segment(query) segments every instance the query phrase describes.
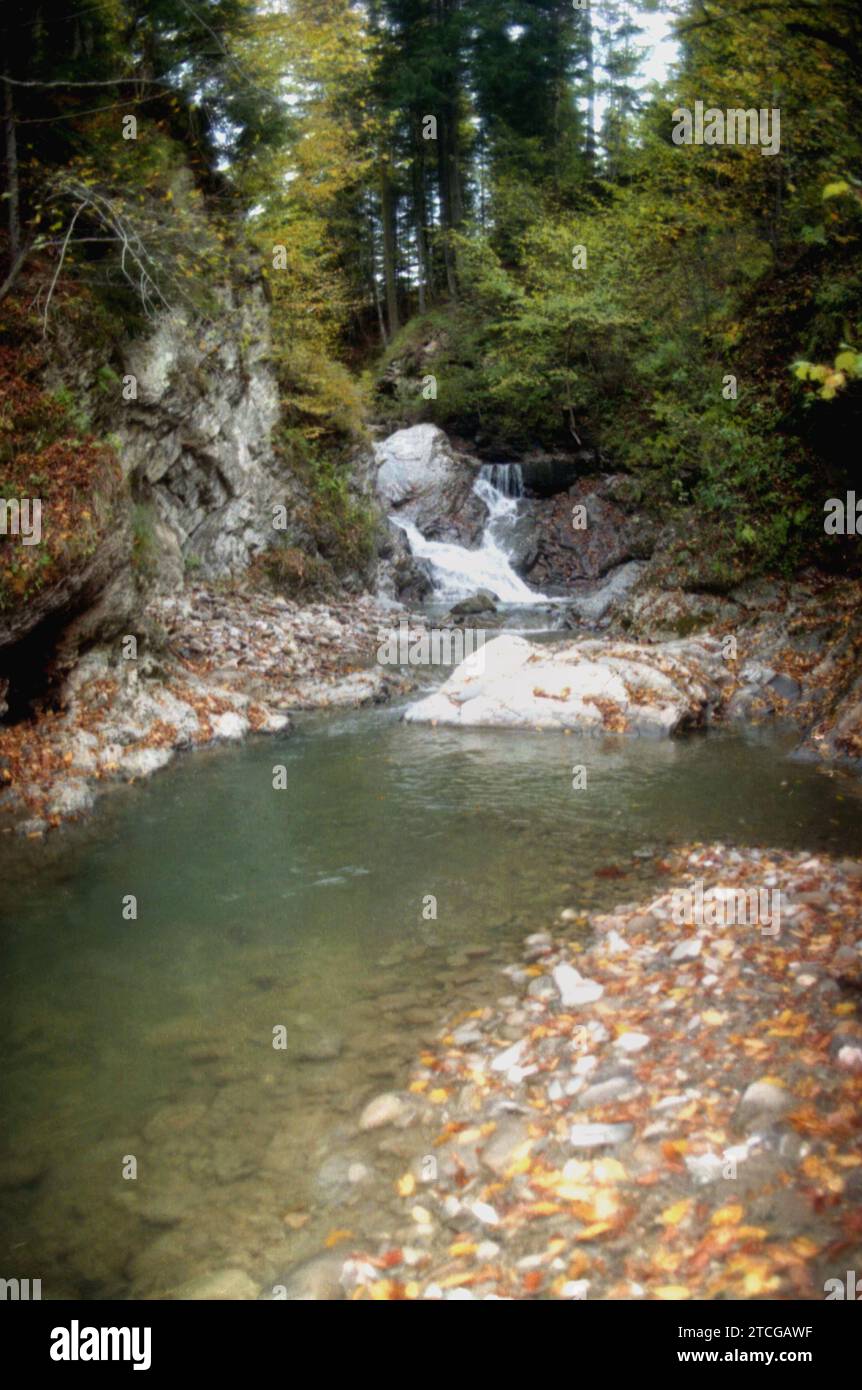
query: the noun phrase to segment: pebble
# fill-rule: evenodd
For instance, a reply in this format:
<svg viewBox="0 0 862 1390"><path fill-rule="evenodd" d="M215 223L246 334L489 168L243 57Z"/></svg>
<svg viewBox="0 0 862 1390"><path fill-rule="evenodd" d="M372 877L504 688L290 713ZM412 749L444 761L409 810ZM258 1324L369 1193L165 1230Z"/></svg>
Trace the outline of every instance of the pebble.
<svg viewBox="0 0 862 1390"><path fill-rule="evenodd" d="M399 1125L407 1123L411 1115L411 1108L407 1102L394 1092L386 1092L372 1099L363 1110L359 1122L360 1130L367 1131L390 1125Z"/></svg>
<svg viewBox="0 0 862 1390"><path fill-rule="evenodd" d="M170 1296L172 1300L195 1301L246 1301L255 1300L258 1296L258 1287L244 1270L228 1268L198 1276L188 1281L172 1292Z"/></svg>
<svg viewBox="0 0 862 1390"><path fill-rule="evenodd" d="M552 978L557 987L563 1007L576 1007L595 1002L601 998L604 992L604 987L596 982L585 978L574 968L566 964L561 964L553 969Z"/></svg>
<svg viewBox="0 0 862 1390"><path fill-rule="evenodd" d="M686 959L695 959L700 955L703 945L703 941L701 937L696 937L679 942L674 948L671 953L670 958L674 962Z"/></svg>
<svg viewBox="0 0 862 1390"><path fill-rule="evenodd" d="M569 1141L573 1147L584 1148L590 1148L608 1145L617 1145L628 1139L633 1134L633 1127L630 1123L608 1124L599 1124L581 1123L572 1126L569 1133Z"/></svg>
<svg viewBox="0 0 862 1390"><path fill-rule="evenodd" d="M634 1031L621 1034L614 1042L614 1047L618 1050L627 1054L636 1054L645 1049L651 1041L649 1035Z"/></svg>
<svg viewBox="0 0 862 1390"><path fill-rule="evenodd" d="M512 1067L517 1065L520 1061L526 1048L526 1040L521 1039L495 1056L491 1062L491 1069L496 1072L506 1072Z"/></svg>

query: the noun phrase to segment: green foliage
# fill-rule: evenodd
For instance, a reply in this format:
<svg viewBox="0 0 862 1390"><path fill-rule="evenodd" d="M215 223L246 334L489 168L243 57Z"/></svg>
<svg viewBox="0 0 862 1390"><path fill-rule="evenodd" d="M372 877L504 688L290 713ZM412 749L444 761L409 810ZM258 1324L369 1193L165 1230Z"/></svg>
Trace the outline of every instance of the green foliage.
<svg viewBox="0 0 862 1390"><path fill-rule="evenodd" d="M274 557L272 563L279 564L278 551L303 548L309 561L314 555L326 565L333 580L365 570L376 551L377 514L364 497L357 495L351 485L350 457L324 451L319 444L311 444L303 431L282 430L279 448L285 467L301 484L301 499L293 507L288 530L268 554ZM311 565L307 571L308 583L319 582L324 571Z"/></svg>
<svg viewBox="0 0 862 1390"><path fill-rule="evenodd" d="M132 564L142 578L147 579L154 577L157 571L158 553L154 524L154 515L152 505L143 503L136 503L132 510Z"/></svg>

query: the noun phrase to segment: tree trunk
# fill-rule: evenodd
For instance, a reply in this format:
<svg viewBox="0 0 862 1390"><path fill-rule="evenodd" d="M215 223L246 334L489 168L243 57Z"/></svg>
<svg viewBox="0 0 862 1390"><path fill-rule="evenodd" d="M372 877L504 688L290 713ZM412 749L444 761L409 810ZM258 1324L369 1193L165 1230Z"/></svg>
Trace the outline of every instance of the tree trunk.
<svg viewBox="0 0 862 1390"><path fill-rule="evenodd" d="M370 280L373 299L378 322L381 343L384 348L388 345L388 339L385 320L380 296L377 275L377 239L373 206L369 212L368 223L370 258Z"/></svg>
<svg viewBox="0 0 862 1390"><path fill-rule="evenodd" d="M6 79L4 85L4 139L7 194L7 225L9 244L9 260L10 268L15 266L18 260L20 249L20 220L16 125L13 101L12 84Z"/></svg>
<svg viewBox="0 0 862 1390"><path fill-rule="evenodd" d="M596 136L595 132L596 94L594 39L593 22L589 7L582 12L585 26L585 46L587 97L587 125L585 143L585 153L588 172L591 176L595 173L596 159Z"/></svg>
<svg viewBox="0 0 862 1390"><path fill-rule="evenodd" d="M418 302L419 312L424 314L426 310L426 291L433 293L428 237L428 215L425 183L426 179L425 155L421 116L413 115L413 132L414 152L411 171L412 177L413 208L418 268Z"/></svg>
<svg viewBox="0 0 862 1390"><path fill-rule="evenodd" d="M396 335L400 326L398 300L397 267L396 261L397 251L397 201L393 188L388 160L384 159L381 165L381 216L383 232L383 262L388 330L390 339Z"/></svg>

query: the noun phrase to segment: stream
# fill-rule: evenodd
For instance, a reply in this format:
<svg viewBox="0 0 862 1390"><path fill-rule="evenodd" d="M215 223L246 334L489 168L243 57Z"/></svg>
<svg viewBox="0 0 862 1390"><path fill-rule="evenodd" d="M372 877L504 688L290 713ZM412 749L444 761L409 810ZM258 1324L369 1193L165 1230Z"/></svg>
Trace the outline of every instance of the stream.
<svg viewBox="0 0 862 1390"><path fill-rule="evenodd" d="M161 1298L215 1269L241 1269L262 1286L323 1245L334 1227L367 1237L387 1221L411 1136L358 1132L356 1118L370 1097L402 1086L410 1064L447 1015L507 992L498 969L514 958L525 934L551 925L562 908L608 908L649 895L667 848L693 840L862 853L859 793L852 781L788 759L789 744L776 734L714 734L664 741L446 729L403 724L397 706L296 717L293 734L192 754L143 784L117 788L101 798L92 817L43 842L1 838L2 1004L6 1035L0 1197L4 1269L11 1277L41 1279L43 1298ZM433 556L454 592L457 567L484 566L497 593L504 575L493 534L481 551ZM572 767L589 768L588 789L573 790ZM287 789L273 788L273 767L287 768ZM136 919L122 910L130 894L138 902Z"/></svg>
<svg viewBox="0 0 862 1390"><path fill-rule="evenodd" d="M240 1266L262 1281L321 1245L333 1226L369 1231L384 1214L400 1159L379 1153L376 1135L356 1135L356 1116L370 1096L402 1084L409 1064L448 1011L505 991L497 967L514 958L523 935L551 924L561 907L607 907L648 894L661 848L695 838L856 853L862 849L858 797L848 784L786 760L774 738L713 735L680 742L585 741L563 736L433 730L403 725L396 709L302 718L293 737L192 755L150 781L103 797L93 817L44 845L5 840L0 850L3 880L2 985L6 1035L2 1223L5 1266L43 1281L43 1298L157 1296L212 1268ZM588 791L572 791L571 766L579 761L591 768ZM138 898L138 921L123 920L122 901L131 892ZM272 766L285 763L289 789L273 791ZM437 897L437 920L422 918L425 896ZM287 1048L273 1048L273 1027L286 1027ZM139 1163L135 1181L122 1177L129 1154ZM625 875L610 882L600 873L611 865Z"/></svg>

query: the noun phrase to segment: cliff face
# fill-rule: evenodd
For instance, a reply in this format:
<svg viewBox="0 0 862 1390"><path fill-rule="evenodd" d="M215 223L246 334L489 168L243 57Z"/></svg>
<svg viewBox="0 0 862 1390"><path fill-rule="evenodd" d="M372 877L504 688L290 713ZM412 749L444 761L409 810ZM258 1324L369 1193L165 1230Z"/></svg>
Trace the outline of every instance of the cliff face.
<svg viewBox="0 0 862 1390"><path fill-rule="evenodd" d="M7 702L11 718L26 711L33 697L60 685L86 648L134 631L147 591L182 589L186 575L215 580L242 569L274 540L273 503L295 504L299 489L274 458L273 434L279 418L279 392L270 360L269 310L259 284L220 293L221 313L203 329L174 314L162 316L145 335L121 344L98 341L70 322L59 330L46 361L26 384L38 395L44 413L60 417L59 401L73 402L72 422L60 426L63 448L85 418L93 434L69 442L84 446L81 457L108 460L79 469L62 495L53 469L46 463L42 542L24 551L19 536L0 536L4 574L15 581L0 586L0 718ZM19 458L36 457L34 439L23 430L16 442ZM14 487L27 487L25 469ZM92 441L110 439L112 451ZM21 562L30 566L24 583Z"/></svg>
<svg viewBox="0 0 862 1390"><path fill-rule="evenodd" d="M257 285L243 294L223 295L223 316L206 330L192 331L180 316L164 316L150 335L127 346L123 353L125 375L133 377L136 398L125 402L117 423L121 462L135 500L153 507L154 567L160 587L179 587L186 565L205 578L221 578L244 566L273 540L273 503L280 498L271 438L279 417L278 388L268 358L270 343L268 309L261 290Z"/></svg>

